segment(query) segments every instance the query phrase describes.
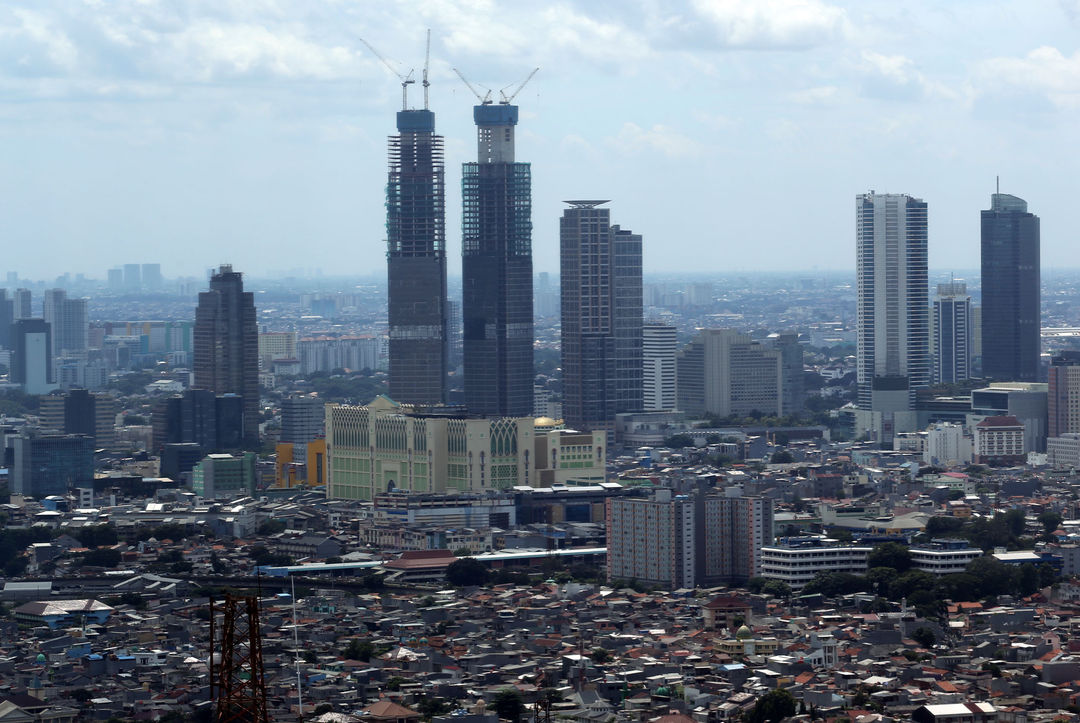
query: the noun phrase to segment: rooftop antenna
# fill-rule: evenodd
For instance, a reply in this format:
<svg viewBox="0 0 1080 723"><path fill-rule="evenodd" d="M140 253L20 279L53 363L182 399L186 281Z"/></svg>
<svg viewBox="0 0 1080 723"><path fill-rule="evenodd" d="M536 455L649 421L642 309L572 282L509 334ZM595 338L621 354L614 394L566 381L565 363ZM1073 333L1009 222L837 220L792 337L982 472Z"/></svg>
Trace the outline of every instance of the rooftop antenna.
<svg viewBox="0 0 1080 723"><path fill-rule="evenodd" d="M453 68L453 70L469 89L477 98L480 101L481 105L487 105L492 103L491 97L492 91L488 89L485 95L482 97L476 89L457 68Z"/></svg>
<svg viewBox="0 0 1080 723"><path fill-rule="evenodd" d="M1000 194L1000 175L996 176L996 194Z"/></svg>
<svg viewBox="0 0 1080 723"><path fill-rule="evenodd" d="M424 109L429 110L429 85L428 75L430 55L430 45L431 31L428 27L427 32L425 56L425 62L423 70L422 81L424 100Z"/></svg>
<svg viewBox="0 0 1080 723"><path fill-rule="evenodd" d="M364 38L359 38L362 43L401 81L402 89L402 110L408 110L407 101L407 85L416 83L412 77L415 69L410 69L406 76L401 73L368 42ZM426 64L425 67L425 109L427 106L426 97L427 93L426 88L427 84L426 77Z"/></svg>
<svg viewBox="0 0 1080 723"><path fill-rule="evenodd" d="M533 69L529 75L523 80L509 96L504 93L505 89L511 87L508 85L500 91L501 100L500 101L501 104L510 104L513 100L520 92L524 87L540 69L539 67Z"/></svg>

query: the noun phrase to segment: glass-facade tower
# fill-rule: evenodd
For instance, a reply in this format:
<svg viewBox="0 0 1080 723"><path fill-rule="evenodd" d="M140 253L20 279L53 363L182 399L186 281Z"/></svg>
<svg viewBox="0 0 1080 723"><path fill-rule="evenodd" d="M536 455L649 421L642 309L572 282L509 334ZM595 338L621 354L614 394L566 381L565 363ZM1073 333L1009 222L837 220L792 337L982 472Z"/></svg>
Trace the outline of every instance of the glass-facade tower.
<svg viewBox="0 0 1080 723"><path fill-rule="evenodd" d="M527 416L532 414L534 370L533 365L533 291L531 241L531 169L528 163L514 162L514 133L518 118L518 106L505 104L474 106L474 118L478 131L478 162L463 164L462 308L465 406L470 414L486 417Z"/></svg>
<svg viewBox="0 0 1080 723"><path fill-rule="evenodd" d="M1040 218L1028 212L1025 200L1012 195L996 193L991 196L991 209L981 211L982 375L995 380L1034 382L1039 381L1040 353Z"/></svg>
<svg viewBox="0 0 1080 723"><path fill-rule="evenodd" d="M564 400L563 413L567 426L582 431L614 431L615 414L643 410L643 368L642 237L610 224L610 210L598 207L607 201L570 201L560 221L562 375Z"/></svg>
<svg viewBox="0 0 1080 723"><path fill-rule="evenodd" d="M443 138L435 134L434 113L426 110L401 110L397 115L398 134L389 138L389 172L387 190L387 236L389 350L389 393L395 401L411 404L440 404L446 402L448 342L447 278L445 248L445 196Z"/></svg>

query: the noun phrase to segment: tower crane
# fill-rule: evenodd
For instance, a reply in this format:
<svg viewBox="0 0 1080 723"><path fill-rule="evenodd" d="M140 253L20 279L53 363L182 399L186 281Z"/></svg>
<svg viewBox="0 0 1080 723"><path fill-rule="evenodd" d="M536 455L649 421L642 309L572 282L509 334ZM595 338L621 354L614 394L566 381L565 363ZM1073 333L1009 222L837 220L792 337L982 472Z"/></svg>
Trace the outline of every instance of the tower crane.
<svg viewBox="0 0 1080 723"><path fill-rule="evenodd" d="M529 75L523 80L509 96L506 95L504 91L511 86L508 86L499 91L501 97L500 104L510 104L532 78L539 70L541 68L538 67L533 69Z"/></svg>
<svg viewBox="0 0 1080 723"><path fill-rule="evenodd" d="M487 105L492 103L491 96L493 92L489 89L483 97L476 89L457 68L453 68L453 70L474 95L475 95L482 105Z"/></svg>
<svg viewBox="0 0 1080 723"><path fill-rule="evenodd" d="M416 83L413 77L414 69L411 69L407 75L402 74L368 42L364 38L359 38L362 43L401 81L402 89L402 110L408 110L407 103L407 85ZM424 78L423 82L425 93L425 108L427 108L427 64L425 61ZM430 29L429 31L429 44L430 42Z"/></svg>

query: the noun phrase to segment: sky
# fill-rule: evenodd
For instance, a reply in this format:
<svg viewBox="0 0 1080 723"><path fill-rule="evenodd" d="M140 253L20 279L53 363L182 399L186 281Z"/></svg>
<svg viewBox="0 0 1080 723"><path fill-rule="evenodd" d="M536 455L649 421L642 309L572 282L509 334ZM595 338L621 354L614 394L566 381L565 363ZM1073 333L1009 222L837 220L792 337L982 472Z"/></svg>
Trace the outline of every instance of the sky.
<svg viewBox="0 0 1080 723"><path fill-rule="evenodd" d="M46 280L66 271L103 279L106 269L124 263L160 262L165 276L198 275L222 262L255 275L320 271L328 276L384 273L386 141L401 105L400 83L361 41L362 37L402 72L423 67L425 30L431 28L431 108L446 142L447 224L450 274L460 274L460 168L476 154L471 94L452 69L482 88L511 88L540 67L518 96L517 160L532 162L535 271L558 271L558 219L567 198L611 199L612 221L643 235L646 273L854 269L854 196L869 190L917 195L929 202L930 266L938 271L978 267L979 218L1000 175L1002 192L1020 195L1041 218L1043 270L1078 267L1071 222L1080 168L1080 0L831 1L827 0L317 0L7 0L0 10L0 271ZM423 104L419 86L411 86L410 107Z"/></svg>

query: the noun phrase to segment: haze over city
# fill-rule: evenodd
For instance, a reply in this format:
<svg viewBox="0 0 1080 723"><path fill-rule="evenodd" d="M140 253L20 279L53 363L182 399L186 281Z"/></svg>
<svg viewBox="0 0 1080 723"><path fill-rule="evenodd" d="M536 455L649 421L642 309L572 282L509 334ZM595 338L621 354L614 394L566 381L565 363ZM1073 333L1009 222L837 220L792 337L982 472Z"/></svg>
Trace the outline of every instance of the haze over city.
<svg viewBox="0 0 1080 723"><path fill-rule="evenodd" d="M431 28L431 108L446 142L447 232L451 276L459 270L461 163L474 155L473 96L450 68L456 67L479 88L512 88L538 66L542 68L521 93L518 158L533 164L533 242L536 271L557 270L557 221L565 198L609 198L619 220L643 235L645 273L696 270L851 269L853 197L866 191L909 193L928 201L930 266L937 269L973 267L978 253L978 219L1000 174L1002 191L1023 196L1043 221L1043 271L1073 266L1068 219L1077 167L1074 114L1080 83L1076 1L903 3L806 0L655 2L406 2L236 2L89 2L14 2L0 10L2 108L0 136L8 160L0 191L6 236L4 268L35 279L70 271L103 278L106 268L128 260L153 259L173 274L195 274L226 260L254 275L301 267L336 274L380 274L384 265L386 142L402 100L398 81L362 43L364 38L402 72L423 66L425 29ZM419 84L410 87L409 107L422 105Z"/></svg>

